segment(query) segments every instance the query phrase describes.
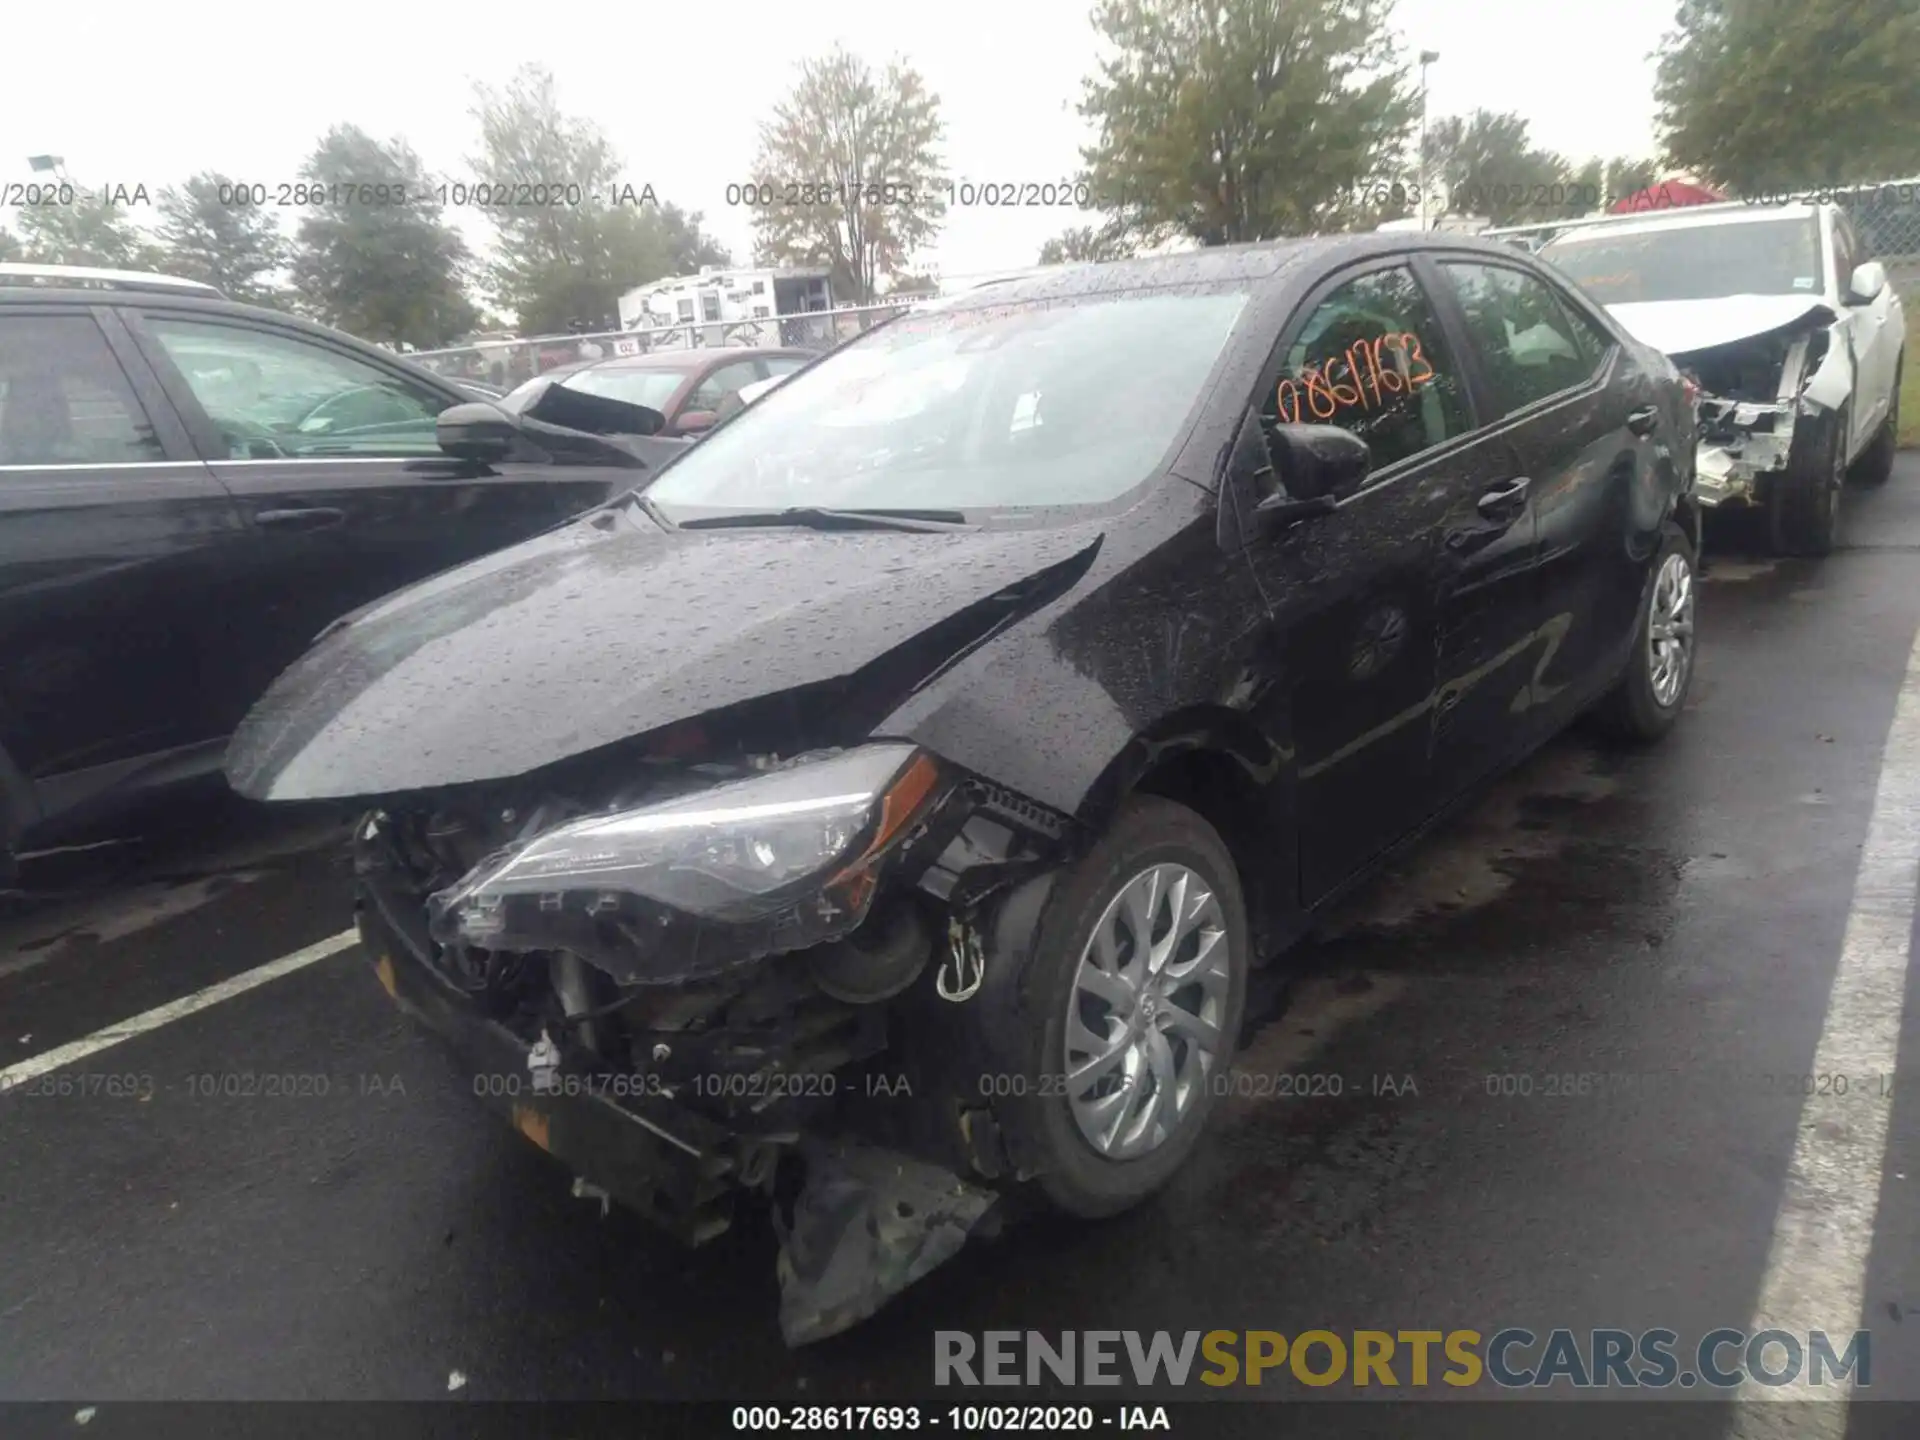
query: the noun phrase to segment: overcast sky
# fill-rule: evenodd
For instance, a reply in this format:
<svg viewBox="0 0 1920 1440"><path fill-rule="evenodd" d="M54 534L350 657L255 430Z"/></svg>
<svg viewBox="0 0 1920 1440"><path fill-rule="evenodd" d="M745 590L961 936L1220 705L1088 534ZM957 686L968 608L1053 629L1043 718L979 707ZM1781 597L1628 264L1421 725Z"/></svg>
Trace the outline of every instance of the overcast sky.
<svg viewBox="0 0 1920 1440"><path fill-rule="evenodd" d="M29 179L26 154L59 153L77 181L158 187L205 168L270 185L287 180L328 125L348 120L383 138L400 135L448 179L473 179L472 81L502 82L524 61L542 61L555 72L563 107L597 119L624 154L634 183L651 183L659 197L705 213L707 227L744 263L751 253L750 210L726 205L726 185L748 178L761 117L793 81L796 61L843 41L877 65L898 54L919 69L941 101L947 167L957 180L1030 182L1070 178L1087 128L1074 110L1096 49L1087 0L972 0L956 6L901 0L735 0L715 5L651 6L595 0L450 8L343 0L303 11L179 0L98 11L92 28L76 32L72 13L57 4L20 3L6 21L6 47L17 59L0 82L0 144L0 181ZM1572 5L1526 0L1400 0L1394 19L1410 53L1433 48L1443 57L1429 72L1431 117L1484 107L1521 113L1536 143L1572 156L1652 154L1652 51L1671 20L1675 0L1580 0ZM932 259L948 277L1032 263L1046 237L1091 218L1067 210L953 209ZM462 224L477 241L490 232L471 214Z"/></svg>

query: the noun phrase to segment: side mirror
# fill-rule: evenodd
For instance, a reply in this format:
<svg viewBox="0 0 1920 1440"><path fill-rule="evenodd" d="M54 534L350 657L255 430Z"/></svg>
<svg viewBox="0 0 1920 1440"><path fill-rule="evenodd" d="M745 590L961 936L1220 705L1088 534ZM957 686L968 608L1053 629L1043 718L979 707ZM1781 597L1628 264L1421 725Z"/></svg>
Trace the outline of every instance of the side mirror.
<svg viewBox="0 0 1920 1440"><path fill-rule="evenodd" d="M446 453L457 458L484 464L498 463L510 457L519 435L519 430L512 418L493 404L477 401L450 406L441 412L437 420L436 435L438 445Z"/></svg>
<svg viewBox="0 0 1920 1440"><path fill-rule="evenodd" d="M1850 277L1846 299L1848 304L1856 305L1869 303L1878 297L1887 285L1887 272L1880 262L1869 260L1857 266Z"/></svg>
<svg viewBox="0 0 1920 1440"><path fill-rule="evenodd" d="M703 410L683 412L675 423L675 430L682 434L693 434L702 433L712 428L717 422L716 412Z"/></svg>
<svg viewBox="0 0 1920 1440"><path fill-rule="evenodd" d="M1285 528L1301 519L1330 512L1361 488L1371 468L1371 454L1365 442L1340 427L1324 425L1280 425L1271 432L1269 442L1281 490L1255 506L1256 522L1263 533Z"/></svg>

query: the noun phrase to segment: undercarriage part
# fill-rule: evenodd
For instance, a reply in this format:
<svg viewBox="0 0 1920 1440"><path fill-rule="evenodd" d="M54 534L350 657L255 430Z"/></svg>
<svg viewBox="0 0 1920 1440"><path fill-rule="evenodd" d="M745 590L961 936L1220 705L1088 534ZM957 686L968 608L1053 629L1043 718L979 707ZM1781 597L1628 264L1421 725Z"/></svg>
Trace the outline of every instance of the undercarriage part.
<svg viewBox="0 0 1920 1440"><path fill-rule="evenodd" d="M829 996L852 1005L868 1005L887 1000L907 989L924 969L932 953L934 934L921 909L908 902L882 906L858 929L842 939L821 945L806 953L812 979Z"/></svg>
<svg viewBox="0 0 1920 1440"><path fill-rule="evenodd" d="M848 1329L956 1254L999 1197L943 1169L897 1152L840 1141L808 1150L806 1181L794 1203L791 1223L774 1214L781 1245L776 1267L781 1286L780 1324L788 1346L809 1344Z"/></svg>

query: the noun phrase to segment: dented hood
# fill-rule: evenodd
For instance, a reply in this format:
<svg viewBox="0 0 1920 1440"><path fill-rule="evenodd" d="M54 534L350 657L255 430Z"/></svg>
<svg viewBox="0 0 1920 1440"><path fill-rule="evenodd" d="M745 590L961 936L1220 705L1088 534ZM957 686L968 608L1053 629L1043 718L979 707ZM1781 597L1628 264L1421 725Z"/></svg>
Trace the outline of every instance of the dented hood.
<svg viewBox="0 0 1920 1440"><path fill-rule="evenodd" d="M1668 355L1689 354L1775 331L1812 316L1821 324L1832 323L1833 311L1816 295L1787 294L1783 295L1741 295L1709 299L1616 304L1606 308L1635 338Z"/></svg>
<svg viewBox="0 0 1920 1440"><path fill-rule="evenodd" d="M227 775L237 792L262 800L344 798L506 778L734 703L849 675L940 621L1099 543L1096 526L927 533L872 531L825 533L790 527L664 532L624 515L611 527L604 516L562 528L404 590L335 627L278 680L241 725L227 752Z"/></svg>

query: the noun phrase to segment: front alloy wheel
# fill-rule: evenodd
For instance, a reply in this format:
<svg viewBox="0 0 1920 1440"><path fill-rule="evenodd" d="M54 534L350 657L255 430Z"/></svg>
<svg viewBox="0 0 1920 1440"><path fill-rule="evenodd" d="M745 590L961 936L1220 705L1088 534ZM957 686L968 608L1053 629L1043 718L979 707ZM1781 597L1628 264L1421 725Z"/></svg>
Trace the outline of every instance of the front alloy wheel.
<svg viewBox="0 0 1920 1440"><path fill-rule="evenodd" d="M1641 597L1633 645L1619 678L1595 708L1595 720L1617 739L1645 745L1668 733L1684 708L1697 658L1695 606L1695 552L1691 539L1678 524L1667 522Z"/></svg>
<svg viewBox="0 0 1920 1440"><path fill-rule="evenodd" d="M1231 983L1226 923L1219 901L1202 876L1184 865L1169 862L1144 867L1112 898L1083 947L1068 1004L1063 1055L1066 1090L1080 1133L1098 1154L1115 1161L1151 1153L1179 1133L1229 1049L1222 1031Z"/></svg>
<svg viewBox="0 0 1920 1440"><path fill-rule="evenodd" d="M1198 1141L1223 1085L1239 1037L1251 947L1239 874L1220 834L1197 811L1169 799L1137 794L1123 804L1097 843L1052 880L1039 929L1018 986L1019 1010L994 1028L1013 1075L985 1077L1012 1156L1054 1206L1070 1214L1091 1218L1116 1214L1148 1198L1170 1180Z"/></svg>
<svg viewBox="0 0 1920 1440"><path fill-rule="evenodd" d="M1692 566L1688 555L1679 551L1668 551L1657 570L1649 611L1645 657L1652 696L1663 711L1672 709L1685 689L1692 665L1694 626L1694 591Z"/></svg>

